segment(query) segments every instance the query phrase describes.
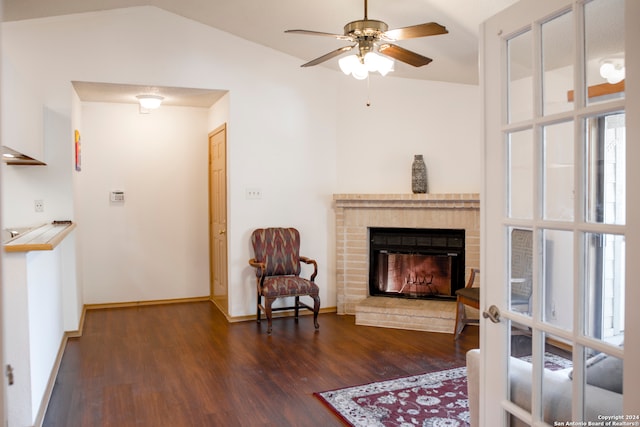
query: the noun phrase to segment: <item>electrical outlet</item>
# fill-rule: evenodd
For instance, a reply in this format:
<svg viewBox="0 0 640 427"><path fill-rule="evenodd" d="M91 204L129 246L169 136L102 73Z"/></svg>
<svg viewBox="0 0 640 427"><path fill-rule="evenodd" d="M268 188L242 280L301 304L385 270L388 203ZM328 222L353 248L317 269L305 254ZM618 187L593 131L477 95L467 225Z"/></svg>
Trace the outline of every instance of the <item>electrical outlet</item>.
<svg viewBox="0 0 640 427"><path fill-rule="evenodd" d="M34 206L35 212L42 213L40 212L44 212L44 204L43 200L35 200L34 202Z"/></svg>
<svg viewBox="0 0 640 427"><path fill-rule="evenodd" d="M246 199L261 199L262 197L262 190L259 188L247 188L245 191L245 195Z"/></svg>

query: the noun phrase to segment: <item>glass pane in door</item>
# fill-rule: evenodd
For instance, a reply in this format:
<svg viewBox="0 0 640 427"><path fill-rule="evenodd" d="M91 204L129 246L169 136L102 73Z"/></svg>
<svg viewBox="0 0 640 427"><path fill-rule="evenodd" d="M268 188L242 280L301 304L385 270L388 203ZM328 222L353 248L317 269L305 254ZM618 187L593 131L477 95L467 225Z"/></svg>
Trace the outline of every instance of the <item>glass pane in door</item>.
<svg viewBox="0 0 640 427"><path fill-rule="evenodd" d="M591 348L586 347L584 353L584 369L582 378L585 385L583 421L592 425L597 425L602 422L603 414L623 414L622 407L623 380L624 362L619 358ZM620 421L615 421L609 425L624 425L624 419ZM576 376L576 372L571 371L570 375L572 379ZM637 423L638 419L634 418L629 424ZM599 425L608 425L604 423Z"/></svg>
<svg viewBox="0 0 640 427"><path fill-rule="evenodd" d="M548 115L571 110L573 106L574 69L573 64L573 37L569 36L574 32L573 21L573 12L567 12L547 22L542 25L542 42L543 90L543 114Z"/></svg>
<svg viewBox="0 0 640 427"><path fill-rule="evenodd" d="M509 122L513 123L533 118L533 92L532 37L530 30L512 38L507 42L508 58L508 72L509 78L508 95L508 104Z"/></svg>
<svg viewBox="0 0 640 427"><path fill-rule="evenodd" d="M611 234L586 233L585 240L586 272L585 329L585 334L591 337L615 344L620 344L624 341L625 287L625 265L626 253L624 236Z"/></svg>
<svg viewBox="0 0 640 427"><path fill-rule="evenodd" d="M510 357L508 358L509 384L509 391L510 399L516 406L530 412L532 408L533 360L533 340L531 329L525 325L513 321L510 322L509 337ZM513 415L509 415L507 426L522 425L520 420Z"/></svg>
<svg viewBox="0 0 640 427"><path fill-rule="evenodd" d="M596 223L624 225L626 221L626 136L625 113L612 113L587 119L585 123L586 131L586 163L585 168L587 176L586 189L586 221Z"/></svg>
<svg viewBox="0 0 640 427"><path fill-rule="evenodd" d="M531 229L516 228L512 228L510 232L510 295L510 310L531 316L531 309L533 284L532 280L533 264L533 233Z"/></svg>
<svg viewBox="0 0 640 427"><path fill-rule="evenodd" d="M508 139L509 177L509 216L513 218L531 219L533 215L533 133L531 129L510 133Z"/></svg>
<svg viewBox="0 0 640 427"><path fill-rule="evenodd" d="M624 0L594 0L585 4L585 64L587 99L587 105L624 97L625 59L624 34Z"/></svg>
<svg viewBox="0 0 640 427"><path fill-rule="evenodd" d="M543 199L544 205L544 219L570 221L574 219L574 156L573 152L574 138L573 121L546 126L543 131L544 139L544 195Z"/></svg>
<svg viewBox="0 0 640 427"><path fill-rule="evenodd" d="M573 286L574 278L573 271L574 255L574 233L569 231L546 229L543 233L543 257L544 261L543 276L544 289L543 318L548 323L566 330L571 330L573 326L573 298L574 290Z"/></svg>
<svg viewBox="0 0 640 427"><path fill-rule="evenodd" d="M565 422L574 418L571 415L572 393L572 384L570 376L572 371L572 346L570 342L553 334L545 333L543 336L544 365L542 371L542 394L541 405L543 410L542 419L550 425L557 426L561 421Z"/></svg>

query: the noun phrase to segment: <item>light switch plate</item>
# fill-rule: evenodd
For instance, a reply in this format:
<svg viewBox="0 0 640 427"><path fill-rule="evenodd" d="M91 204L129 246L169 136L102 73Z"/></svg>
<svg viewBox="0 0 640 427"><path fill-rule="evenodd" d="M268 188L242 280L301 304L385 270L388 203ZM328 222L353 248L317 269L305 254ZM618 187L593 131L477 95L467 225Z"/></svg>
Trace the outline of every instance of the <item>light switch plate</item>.
<svg viewBox="0 0 640 427"><path fill-rule="evenodd" d="M259 188L246 188L245 195L246 199L261 199L262 197L262 190Z"/></svg>

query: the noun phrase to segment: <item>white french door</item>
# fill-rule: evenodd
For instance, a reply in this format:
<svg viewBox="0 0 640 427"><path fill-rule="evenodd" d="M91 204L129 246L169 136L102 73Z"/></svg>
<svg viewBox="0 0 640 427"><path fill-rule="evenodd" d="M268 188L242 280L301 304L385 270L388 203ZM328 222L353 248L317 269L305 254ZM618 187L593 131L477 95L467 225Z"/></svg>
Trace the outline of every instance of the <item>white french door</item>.
<svg viewBox="0 0 640 427"><path fill-rule="evenodd" d="M636 277L640 277L640 198L639 194L640 130L640 54L636 45L639 38L640 0L523 0L484 23L481 29L481 65L485 118L484 177L482 199L482 310L496 306L501 314L499 324L482 318L481 336L480 425L488 427L523 425L564 425L568 422L603 422L607 416L623 416L617 420L640 423L640 350L639 311L634 302L640 299Z"/></svg>

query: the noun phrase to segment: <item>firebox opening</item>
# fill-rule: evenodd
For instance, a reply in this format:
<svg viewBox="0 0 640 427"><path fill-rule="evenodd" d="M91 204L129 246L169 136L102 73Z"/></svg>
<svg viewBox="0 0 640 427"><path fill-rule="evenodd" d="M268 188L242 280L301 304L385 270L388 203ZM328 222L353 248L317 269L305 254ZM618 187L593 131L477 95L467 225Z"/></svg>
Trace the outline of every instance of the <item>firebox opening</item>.
<svg viewBox="0 0 640 427"><path fill-rule="evenodd" d="M370 228L370 254L369 291L372 296L387 296L424 299L454 299L456 290L464 287L464 262L465 230L448 229Z"/></svg>

